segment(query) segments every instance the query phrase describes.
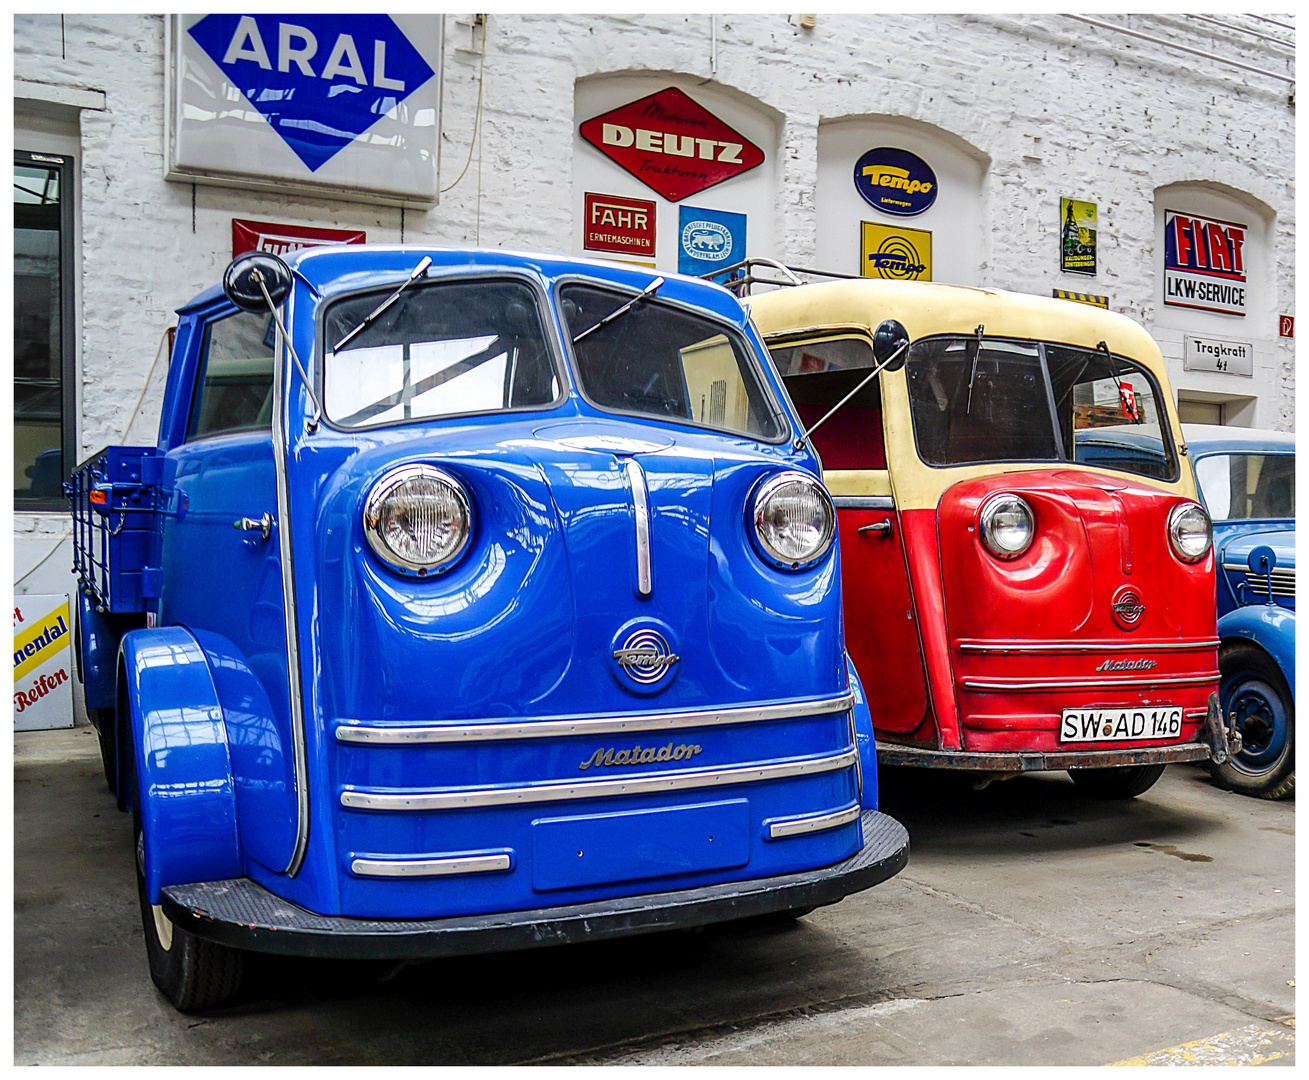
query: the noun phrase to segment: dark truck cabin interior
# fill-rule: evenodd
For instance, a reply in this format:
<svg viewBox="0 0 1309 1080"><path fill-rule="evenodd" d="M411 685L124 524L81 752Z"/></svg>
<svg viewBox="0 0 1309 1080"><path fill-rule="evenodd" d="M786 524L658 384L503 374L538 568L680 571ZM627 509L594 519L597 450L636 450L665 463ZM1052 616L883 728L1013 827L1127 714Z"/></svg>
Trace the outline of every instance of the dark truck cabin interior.
<svg viewBox="0 0 1309 1080"><path fill-rule="evenodd" d="M795 345L779 344L769 349L790 397L807 428L817 422L861 383L876 364L870 343L863 337L842 337ZM883 438L880 375L869 381L854 397L813 433L812 440L826 470L882 470L887 468Z"/></svg>

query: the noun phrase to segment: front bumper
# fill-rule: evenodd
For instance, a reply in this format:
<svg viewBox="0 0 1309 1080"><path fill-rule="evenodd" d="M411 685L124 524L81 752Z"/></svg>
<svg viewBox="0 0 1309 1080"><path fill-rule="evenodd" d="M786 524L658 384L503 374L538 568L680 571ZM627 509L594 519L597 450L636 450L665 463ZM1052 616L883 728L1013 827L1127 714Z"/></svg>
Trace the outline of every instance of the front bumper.
<svg viewBox="0 0 1309 1080"><path fill-rule="evenodd" d="M287 955L363 959L413 959L518 950L698 926L792 909L826 905L873 886L898 873L907 864L909 837L901 823L880 812L868 811L861 815L864 845L858 853L833 866L805 872L558 907L426 920L388 920L319 915L287 902L247 878L165 887L162 894L163 911L175 924L202 938L241 949Z"/></svg>
<svg viewBox="0 0 1309 1080"><path fill-rule="evenodd" d="M938 750L888 743L879 737L876 749L879 765L903 765L1009 773L1077 768L1101 768L1211 760L1220 765L1240 750L1240 733L1225 727L1218 701L1218 694L1209 695L1205 720L1199 741L1159 747L1047 752L984 752L953 750Z"/></svg>

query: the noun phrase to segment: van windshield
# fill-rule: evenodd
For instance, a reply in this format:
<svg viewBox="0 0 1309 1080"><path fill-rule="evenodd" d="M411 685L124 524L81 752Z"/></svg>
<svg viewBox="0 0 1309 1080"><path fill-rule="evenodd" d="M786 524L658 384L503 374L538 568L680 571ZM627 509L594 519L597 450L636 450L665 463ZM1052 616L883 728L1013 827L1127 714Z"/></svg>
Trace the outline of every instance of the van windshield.
<svg viewBox="0 0 1309 1080"><path fill-rule="evenodd" d="M651 298L633 307L620 317L574 343L579 385L589 401L601 409L650 416L776 441L785 436L784 427L763 386L756 359L742 336L723 324ZM575 339L632 298L632 294L590 285L566 284L559 291L570 337Z"/></svg>
<svg viewBox="0 0 1309 1080"><path fill-rule="evenodd" d="M1177 461L1155 381L1140 363L1104 351L1026 340L961 335L926 338L912 345L906 367L915 438L922 461L932 466L949 466L1005 461L1074 461L1171 481L1177 477Z"/></svg>
<svg viewBox="0 0 1309 1080"><path fill-rule="evenodd" d="M327 351L324 357L324 402L327 418L339 427L356 428L454 415L548 406L558 398L559 383L545 335L535 292L520 281L465 279L412 285L401 298L337 352ZM326 313L323 340L336 343L363 321L390 289L350 297L334 303Z"/></svg>

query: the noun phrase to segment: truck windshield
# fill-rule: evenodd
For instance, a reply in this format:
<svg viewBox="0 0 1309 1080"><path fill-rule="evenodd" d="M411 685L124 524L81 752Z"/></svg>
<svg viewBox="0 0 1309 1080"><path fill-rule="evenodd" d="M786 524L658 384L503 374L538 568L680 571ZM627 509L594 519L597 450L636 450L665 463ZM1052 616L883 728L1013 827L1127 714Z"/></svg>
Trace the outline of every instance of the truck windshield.
<svg viewBox="0 0 1309 1080"><path fill-rule="evenodd" d="M545 336L536 295L530 287L519 281L465 280L416 284L337 352L327 351L324 357L324 408L329 421L344 428L366 427L453 415L547 406L557 400L559 384ZM373 311L386 290L349 297L333 304L326 312L323 341L338 342Z"/></svg>
<svg viewBox="0 0 1309 1080"><path fill-rule="evenodd" d="M774 441L784 437L784 428L764 389L755 358L742 337L723 324L651 298L631 308L621 317L581 339L574 346L580 385L587 399L602 409L653 416ZM561 288L560 297L570 336L575 338L632 298L632 294L589 285L569 284Z"/></svg>
<svg viewBox="0 0 1309 1080"><path fill-rule="evenodd" d="M1288 518L1294 518L1294 455L1233 453L1207 456L1195 462L1195 472L1211 518L1215 521Z"/></svg>
<svg viewBox="0 0 1309 1080"><path fill-rule="evenodd" d="M1156 383L1140 364L1104 351L1043 342L970 335L932 337L913 343L906 368L913 422L919 455L928 465L947 466L1006 461L1075 461L1167 480L1177 478L1176 459Z"/></svg>

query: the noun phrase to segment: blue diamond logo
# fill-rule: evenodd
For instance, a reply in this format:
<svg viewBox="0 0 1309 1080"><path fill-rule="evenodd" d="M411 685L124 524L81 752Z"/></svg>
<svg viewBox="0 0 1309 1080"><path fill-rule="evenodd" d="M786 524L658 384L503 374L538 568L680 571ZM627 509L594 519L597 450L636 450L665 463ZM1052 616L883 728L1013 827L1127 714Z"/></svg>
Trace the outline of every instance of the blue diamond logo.
<svg viewBox="0 0 1309 1080"><path fill-rule="evenodd" d="M259 15L209 14L190 27L189 34L311 171L315 171L433 77L434 71L388 15Z"/></svg>

